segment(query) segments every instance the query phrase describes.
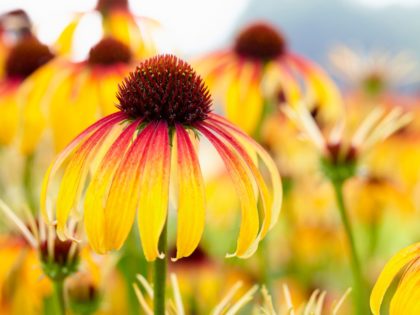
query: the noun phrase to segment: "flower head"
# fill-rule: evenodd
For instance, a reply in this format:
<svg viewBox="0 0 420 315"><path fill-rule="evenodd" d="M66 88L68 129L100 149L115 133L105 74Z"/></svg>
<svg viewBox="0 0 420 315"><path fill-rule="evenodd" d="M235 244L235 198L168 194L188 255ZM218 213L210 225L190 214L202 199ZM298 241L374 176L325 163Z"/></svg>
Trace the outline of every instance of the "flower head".
<svg viewBox="0 0 420 315"><path fill-rule="evenodd" d="M372 149L375 145L386 139L410 122L412 118L411 114L403 112L400 108L395 108L387 112L381 107L376 108L361 122L359 127L354 131L353 135L348 136L344 120L335 126L328 136L325 136L310 113L304 105L300 104L294 110L290 107L284 108L284 111L289 118L296 123L306 138L312 142L321 154L323 161L324 170L327 176L340 176L333 180L346 179L354 175L356 165L359 160L361 155ZM333 172L329 172L332 170L330 166L334 168Z"/></svg>
<svg viewBox="0 0 420 315"><path fill-rule="evenodd" d="M157 51L156 43L153 37L155 32L160 26L158 22L150 18L137 16L130 11L127 0L98 0L95 12L101 16L103 33L105 37L112 37L127 45L137 58L146 58L155 55ZM70 55L74 50L74 45L78 38L75 35L77 29L82 29L81 21L83 17L88 15L94 12L88 12L76 14L74 18L64 29L55 43L55 47L60 55Z"/></svg>
<svg viewBox="0 0 420 315"><path fill-rule="evenodd" d="M258 137L255 133L267 114L276 110L278 104L288 103L293 104L302 99L306 99L310 108L318 108L320 119L328 120L336 116L339 110L340 98L337 88L322 69L308 60L288 50L284 36L273 26L265 22L256 22L245 27L239 34L230 48L215 52L196 61L199 73L203 75L210 88L221 101L225 113L228 119L237 124L247 132Z"/></svg>
<svg viewBox="0 0 420 315"><path fill-rule="evenodd" d="M119 63L128 63L132 60L132 55L131 51L129 47L123 43L111 37L107 37L98 42L95 46L91 48L88 59L88 63L92 65L111 65Z"/></svg>
<svg viewBox="0 0 420 315"><path fill-rule="evenodd" d="M26 78L34 72L34 71L54 58L54 55L49 48L49 47L41 43L35 37L28 36L16 44L11 50L5 64L5 72L7 77L19 79L21 80Z"/></svg>
<svg viewBox="0 0 420 315"><path fill-rule="evenodd" d="M236 39L234 46L234 51L241 57L254 59L262 61L267 61L275 59L280 56L285 52L286 46L285 39L278 31L268 24L260 22L261 23L256 23L249 26L240 32Z"/></svg>
<svg viewBox="0 0 420 315"><path fill-rule="evenodd" d="M21 150L24 154L33 153L46 135L46 131L50 129L56 151L63 149L73 137L96 120L117 110L114 105L117 100L115 96L118 82L122 80L133 66L134 57L130 48L122 42L112 37L105 37L91 48L88 58L81 62L71 62L63 58L55 60L40 70L36 77L38 84L38 93L33 93L35 98L26 100L23 106L23 126Z"/></svg>
<svg viewBox="0 0 420 315"><path fill-rule="evenodd" d="M255 142L226 120L210 111L210 97L201 80L186 63L173 56L158 56L141 63L120 86L118 112L110 115L92 125L75 138L54 161L45 177L42 195L42 209L47 220L51 223L56 212L58 235L63 239L68 238L67 219L78 218L83 214L86 233L90 243L95 250L101 253L121 248L134 222L136 213L143 249L147 259L152 260L163 255L158 251L158 241L168 216L168 199L170 182L178 194L177 211L177 250L176 259L190 255L198 245L205 225L205 191L194 139L203 136L209 140L224 161L241 199L242 219L235 255L246 258L255 251L259 242L273 226L279 214L281 202L281 187L280 178L273 162L267 153ZM69 160L57 196L56 211L47 206L46 199L51 179L65 160ZM255 155L259 157L263 165L268 169L271 181L270 188L266 183L254 160ZM83 213L79 206L82 195L84 199ZM261 200L261 223L257 203ZM93 173L88 178L88 170L93 167Z"/></svg>
<svg viewBox="0 0 420 315"><path fill-rule="evenodd" d="M152 58L147 60L126 78L121 86L117 96L119 103L118 108L123 112L134 119L141 118L146 122L155 121L166 121L168 125L174 126L177 123L191 126L198 122L203 121L208 118L210 112L211 100L209 92L201 79L187 63L171 55L165 55Z"/></svg>
<svg viewBox="0 0 420 315"><path fill-rule="evenodd" d="M420 243L415 243L401 250L388 261L378 278L376 283L371 293L370 302L371 309L374 315L379 315L382 302L385 294L395 277L403 270L404 270L397 288L392 298L390 305L389 314L392 315L402 314L413 315L420 313L420 292L418 287L420 282Z"/></svg>

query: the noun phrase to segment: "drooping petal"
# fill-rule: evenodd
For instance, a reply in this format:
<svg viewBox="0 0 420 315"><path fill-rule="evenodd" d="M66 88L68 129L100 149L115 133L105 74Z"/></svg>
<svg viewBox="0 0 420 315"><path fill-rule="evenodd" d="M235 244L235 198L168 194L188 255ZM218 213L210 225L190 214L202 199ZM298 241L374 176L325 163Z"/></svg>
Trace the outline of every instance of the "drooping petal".
<svg viewBox="0 0 420 315"><path fill-rule="evenodd" d="M107 233L105 230L105 216L104 201L113 180L115 172L120 164L123 156L129 148L135 132L139 125L140 121L135 121L128 126L111 146L103 158L88 187L86 192L84 206L84 220L86 233L90 244L95 251L101 253L106 253L109 249L106 245L104 240Z"/></svg>
<svg viewBox="0 0 420 315"><path fill-rule="evenodd" d="M61 33L59 37L55 43L54 44L56 50L59 55L68 55L71 53L73 45L74 34L82 16L83 15L78 15L71 21Z"/></svg>
<svg viewBox="0 0 420 315"><path fill-rule="evenodd" d="M62 239L68 238L67 227L67 219L70 213L70 211L77 207L81 192L85 185L85 181L89 170L90 165L93 160L98 158L97 154L103 145L107 145L113 142L114 136L111 132L114 126L107 128L102 128L97 131L82 144L74 153L67 166L62 179L56 202L57 226L57 235Z"/></svg>
<svg viewBox="0 0 420 315"><path fill-rule="evenodd" d="M192 142L188 134L181 125L176 125L177 168L179 193L178 191L178 212L177 235L177 250L176 259L189 256L197 247L203 232L205 220L205 193L203 180L198 159Z"/></svg>
<svg viewBox="0 0 420 315"><path fill-rule="evenodd" d="M243 62L229 84L226 96L226 116L233 122L241 127L246 133L253 133L261 119L264 104L261 92L260 82L261 72L261 65L252 63Z"/></svg>
<svg viewBox="0 0 420 315"><path fill-rule="evenodd" d="M370 299L370 303L371 309L374 315L380 315L380 307L385 294L388 288L395 277L401 270L405 266L412 261L420 258L420 243L416 243L409 246L400 251L388 261L378 278L372 291Z"/></svg>
<svg viewBox="0 0 420 315"><path fill-rule="evenodd" d="M219 124L216 122L212 124L206 122L205 124L208 128L216 132L221 138L225 142L229 143L232 147L232 149L236 151L237 155L241 157L249 168L257 184L257 187L261 195L262 206L264 215L263 220L262 226L260 232L260 238L264 237L268 231L270 227L272 215L272 203L273 197L271 196L265 183L262 175L258 169L252 158L244 146L238 141L228 132Z"/></svg>
<svg viewBox="0 0 420 315"><path fill-rule="evenodd" d="M274 161L268 153L255 141L247 135L241 130L232 124L224 118L216 114L212 114L209 118L209 121L217 123L218 125L228 129L230 133L235 136L239 140L248 143L248 146L245 146L246 150L247 148L252 147L258 155L265 167L266 167L271 180L271 187L273 200L272 201L272 206L271 217L266 217L269 223L269 229L273 228L277 221L280 213L282 201L282 185L280 176L277 168Z"/></svg>
<svg viewBox="0 0 420 315"><path fill-rule="evenodd" d="M145 156L141 163L141 167L140 171L141 175L139 190L139 200L138 221L140 236L145 256L148 261L153 261L158 257L162 257L158 248L159 239L167 218L169 188L170 162L170 154L169 133L167 124L163 122L159 122L156 126L155 132L145 150Z"/></svg>
<svg viewBox="0 0 420 315"><path fill-rule="evenodd" d="M51 96L61 84L67 80L70 72L67 68L67 61L59 59L51 61L47 64L34 72L28 79L24 81L19 91L20 97L20 103L22 106L22 128L20 144L20 150L25 155L33 153L40 141L48 122L48 109L51 102ZM64 99L60 98L57 102L61 103Z"/></svg>
<svg viewBox="0 0 420 315"><path fill-rule="evenodd" d="M47 206L47 198L48 190L50 182L55 174L67 158L79 147L84 143L89 136L96 132L104 132L115 124L121 121L126 118L125 114L120 113L116 113L103 118L89 127L81 133L59 154L58 154L50 165L44 177L42 186L41 191L41 210L44 220L49 224L51 224L53 219L52 218L51 210Z"/></svg>
<svg viewBox="0 0 420 315"><path fill-rule="evenodd" d="M237 249L233 255L243 258L250 256L256 249L258 242L256 242L259 229L259 217L256 198L254 194L252 175L248 167L242 159L229 147L220 140L208 129L204 126L199 125L197 128L212 144L216 149L223 160L225 164L226 168L230 175L237 191L241 205L242 219L237 244Z"/></svg>
<svg viewBox="0 0 420 315"><path fill-rule="evenodd" d="M115 173L108 195L105 206L104 215L104 223L106 232L105 237L105 246L110 250L118 250L126 239L132 227L134 221L139 199L139 189L141 173L140 169L145 157L144 152L149 143L156 127L152 124L148 124L137 136L130 148L121 159L122 160Z"/></svg>

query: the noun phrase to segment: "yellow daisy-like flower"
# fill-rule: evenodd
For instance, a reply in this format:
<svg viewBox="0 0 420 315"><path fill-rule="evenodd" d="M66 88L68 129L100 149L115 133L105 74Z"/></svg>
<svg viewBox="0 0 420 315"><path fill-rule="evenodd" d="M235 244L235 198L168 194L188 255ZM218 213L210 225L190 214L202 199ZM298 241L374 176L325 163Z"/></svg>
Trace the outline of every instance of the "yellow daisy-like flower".
<svg viewBox="0 0 420 315"><path fill-rule="evenodd" d="M18 132L20 107L25 101L32 102L38 100L39 92L45 90L44 86L45 80L38 80L40 68L50 61L54 56L48 47L39 42L37 39L31 36L27 36L14 46L10 51L6 59L4 69L5 77L0 83L0 145L10 145L15 139Z"/></svg>
<svg viewBox="0 0 420 315"><path fill-rule="evenodd" d="M119 112L110 115L92 125L75 138L54 161L46 174L42 190L41 207L45 218L51 224L56 218L58 235L63 239L70 237L67 226L69 218L74 220L84 216L84 225L89 242L95 251L102 253L121 248L134 222L136 213L141 240L146 259L150 261L163 257L158 248L158 242L167 220L170 182L174 186L178 196L177 252L176 259L190 255L198 245L205 225L205 193L202 175L195 147L196 140L201 136L206 137L220 155L234 183L241 200L242 222L234 255L245 258L255 252L259 242L274 225L279 215L282 194L280 177L271 158L256 142L221 116L211 113L211 98L202 80L187 63L173 56L166 55L152 58L143 62L122 83L118 92ZM47 196L52 178L66 159L68 163L61 182L54 209L47 205ZM269 173L271 183L270 188L259 171L256 161L257 156ZM80 199L84 195L83 213L80 208ZM261 214L257 203L261 204Z"/></svg>
<svg viewBox="0 0 420 315"><path fill-rule="evenodd" d="M338 90L322 69L313 63L289 51L284 37L275 28L264 22L258 22L247 27L239 33L234 44L231 48L215 52L197 61L199 73L203 75L207 82L211 91L220 96L227 117L249 133L254 133L264 115L264 111L273 110L267 107L268 100L274 104L287 102L293 104L305 96L312 110L321 110L324 119L328 116L336 115L340 98ZM303 87L300 82L304 83Z"/></svg>
<svg viewBox="0 0 420 315"><path fill-rule="evenodd" d="M117 111L114 105L117 101L116 96L118 84L128 73L133 67L133 55L128 46L112 37L105 37L90 49L88 58L84 61L75 63L61 58L52 62L41 69L38 77L47 81L50 85L39 98L25 103L23 110L23 129L21 143L21 149L24 154L29 154L35 151L46 132L51 131L55 150L60 151L80 132L98 119Z"/></svg>
<svg viewBox="0 0 420 315"><path fill-rule="evenodd" d="M372 291L370 301L371 309L374 315L379 315L382 302L386 292L395 277L403 270L404 270L397 288L392 298L389 311L389 315L398 315L402 314L407 315L415 315L420 314L420 243L415 243L405 248L400 251L388 261L378 278L376 283Z"/></svg>
<svg viewBox="0 0 420 315"><path fill-rule="evenodd" d="M134 53L137 57L144 58L152 56L158 52L154 41L152 37L153 31L159 27L159 23L151 18L143 17L137 17L130 12L128 4L128 0L99 0L94 12L101 14L104 35L113 37L127 45ZM85 14L82 13L77 15L64 29L57 40L55 46L60 55L65 55L71 53L73 49L74 35L76 30Z"/></svg>

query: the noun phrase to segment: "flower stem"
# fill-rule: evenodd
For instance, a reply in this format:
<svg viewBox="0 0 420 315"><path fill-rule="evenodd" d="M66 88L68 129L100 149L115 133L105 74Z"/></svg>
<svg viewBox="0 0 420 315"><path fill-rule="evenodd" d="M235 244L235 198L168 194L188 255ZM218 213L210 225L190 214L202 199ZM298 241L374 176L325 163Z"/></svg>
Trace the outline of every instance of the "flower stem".
<svg viewBox="0 0 420 315"><path fill-rule="evenodd" d="M165 254L165 257L162 259L157 258L154 263L154 315L165 315L165 293L166 285L167 263L167 225L166 222L162 232L159 241L159 251Z"/></svg>
<svg viewBox="0 0 420 315"><path fill-rule="evenodd" d="M344 181L340 180L335 180L337 181L332 181L334 188L337 203L340 214L341 220L344 227L350 250L350 260L353 278L354 285L353 294L355 300L355 304L356 310L355 314L361 315L370 314L370 313L367 301L367 296L364 291L366 290L363 278L359 259L356 248L352 229L345 205L343 195L343 187Z"/></svg>
<svg viewBox="0 0 420 315"><path fill-rule="evenodd" d="M34 154L31 154L26 157L24 168L23 181L23 182L25 197L27 202L30 209L33 213L36 213L36 199L33 184L33 178L34 158Z"/></svg>
<svg viewBox="0 0 420 315"><path fill-rule="evenodd" d="M53 281L55 298L56 300L56 304L58 308L59 313L57 314L64 315L66 314L65 300L64 297L64 279L58 279Z"/></svg>

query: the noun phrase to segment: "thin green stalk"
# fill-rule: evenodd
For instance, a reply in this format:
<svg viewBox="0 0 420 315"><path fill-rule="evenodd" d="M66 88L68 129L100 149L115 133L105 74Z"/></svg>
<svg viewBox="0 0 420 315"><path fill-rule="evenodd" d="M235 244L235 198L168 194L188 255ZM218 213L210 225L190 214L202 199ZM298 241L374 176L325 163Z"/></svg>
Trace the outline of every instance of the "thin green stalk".
<svg viewBox="0 0 420 315"><path fill-rule="evenodd" d="M64 279L58 279L53 281L54 288L54 292L57 306L59 313L59 315L64 315L66 314L66 310L64 294Z"/></svg>
<svg viewBox="0 0 420 315"><path fill-rule="evenodd" d="M26 158L24 167L23 182L24 191L26 200L29 207L33 213L36 213L37 209L36 195L34 190L33 181L33 177L34 161L35 159L34 154L29 154Z"/></svg>
<svg viewBox="0 0 420 315"><path fill-rule="evenodd" d="M334 188L337 203L340 214L341 219L346 235L350 249L350 262L352 271L353 279L354 284L352 293L354 297L356 310L355 314L362 315L370 314L367 297L365 284L363 278L360 261L356 248L352 229L351 225L345 205L343 195L343 187L344 181L338 180L336 181L332 181Z"/></svg>
<svg viewBox="0 0 420 315"><path fill-rule="evenodd" d="M159 251L165 254L165 257L162 259L157 258L154 263L154 315L165 315L165 294L166 286L167 264L167 224L165 223L159 242Z"/></svg>

